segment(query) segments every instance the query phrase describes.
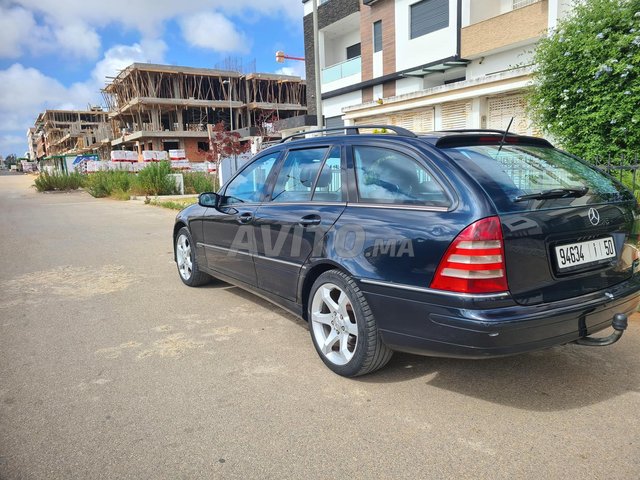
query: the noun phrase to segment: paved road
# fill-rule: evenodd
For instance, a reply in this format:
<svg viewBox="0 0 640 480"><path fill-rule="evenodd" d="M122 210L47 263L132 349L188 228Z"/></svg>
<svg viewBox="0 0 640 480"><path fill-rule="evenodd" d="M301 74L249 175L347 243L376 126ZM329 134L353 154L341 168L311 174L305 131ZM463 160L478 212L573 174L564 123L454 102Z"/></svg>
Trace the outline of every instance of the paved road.
<svg viewBox="0 0 640 480"><path fill-rule="evenodd" d="M192 290L181 284L172 260L170 234L174 213L139 203L92 199L83 193L39 194L28 188L28 176L2 176L0 184L0 478L72 479L77 478L261 478L353 478L506 479L529 478L631 479L640 477L640 322L634 319L621 343L602 349L568 346L502 360L464 361L397 355L384 371L356 380L346 380L331 373L315 355L305 323L254 296L222 283Z"/></svg>

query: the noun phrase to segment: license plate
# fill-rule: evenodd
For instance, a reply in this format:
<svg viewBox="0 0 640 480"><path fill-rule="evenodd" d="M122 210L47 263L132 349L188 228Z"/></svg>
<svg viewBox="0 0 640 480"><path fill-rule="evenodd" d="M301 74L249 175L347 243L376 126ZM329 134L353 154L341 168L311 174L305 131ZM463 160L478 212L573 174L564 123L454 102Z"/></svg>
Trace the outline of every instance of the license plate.
<svg viewBox="0 0 640 480"><path fill-rule="evenodd" d="M568 268L597 262L611 258L616 256L615 246L612 237L608 237L599 239L564 245L555 247L556 258L558 267L560 270Z"/></svg>

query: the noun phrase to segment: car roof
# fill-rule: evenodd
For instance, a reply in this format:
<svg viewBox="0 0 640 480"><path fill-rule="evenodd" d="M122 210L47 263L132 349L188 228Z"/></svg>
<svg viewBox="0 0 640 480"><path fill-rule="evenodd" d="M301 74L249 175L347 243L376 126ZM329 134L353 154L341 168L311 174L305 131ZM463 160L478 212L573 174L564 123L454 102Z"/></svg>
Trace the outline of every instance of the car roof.
<svg viewBox="0 0 640 480"><path fill-rule="evenodd" d="M393 125L355 125L328 128L297 133L283 138L279 143L280 145L288 142L297 144L304 143L316 143L318 139L330 136L339 136L343 138L350 136L365 135L371 135L371 132L361 132L361 130L371 130L385 133L394 131L395 135L388 136L397 140L404 138L418 139L427 143L436 148L444 148L485 144L520 144L534 146L553 147L547 140L537 137L516 134L502 130L490 129L460 129L435 131L418 135L404 128ZM304 137L309 134L317 134L320 136Z"/></svg>

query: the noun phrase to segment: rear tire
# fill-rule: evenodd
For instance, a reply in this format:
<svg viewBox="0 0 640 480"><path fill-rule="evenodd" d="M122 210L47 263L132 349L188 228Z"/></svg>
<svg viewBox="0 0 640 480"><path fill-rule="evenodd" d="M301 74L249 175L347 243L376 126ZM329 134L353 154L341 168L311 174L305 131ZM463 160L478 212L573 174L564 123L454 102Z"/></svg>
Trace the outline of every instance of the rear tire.
<svg viewBox="0 0 640 480"><path fill-rule="evenodd" d="M209 283L213 278L209 275L200 271L197 262L195 255L195 250L192 244L192 239L188 227L182 227L178 232L175 238L175 257L178 269L179 275L183 283L189 286L194 287L200 286Z"/></svg>
<svg viewBox="0 0 640 480"><path fill-rule="evenodd" d="M311 288L308 305L309 328L314 346L323 361L333 372L346 377L353 377L370 373L383 367L392 357L393 351L383 343L374 317L364 295L352 278L338 270L331 270L320 275Z"/></svg>

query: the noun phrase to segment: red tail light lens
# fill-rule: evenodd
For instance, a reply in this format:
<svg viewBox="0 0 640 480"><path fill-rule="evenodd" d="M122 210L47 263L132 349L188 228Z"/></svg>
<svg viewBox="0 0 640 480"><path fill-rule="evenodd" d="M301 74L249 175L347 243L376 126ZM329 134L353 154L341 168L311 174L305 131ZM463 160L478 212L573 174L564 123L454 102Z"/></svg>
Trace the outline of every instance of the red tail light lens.
<svg viewBox="0 0 640 480"><path fill-rule="evenodd" d="M496 293L508 291L504 253L504 247L501 226L498 217L488 217L472 224L465 228L454 240L447 250L438 267L429 288L464 293Z"/></svg>

